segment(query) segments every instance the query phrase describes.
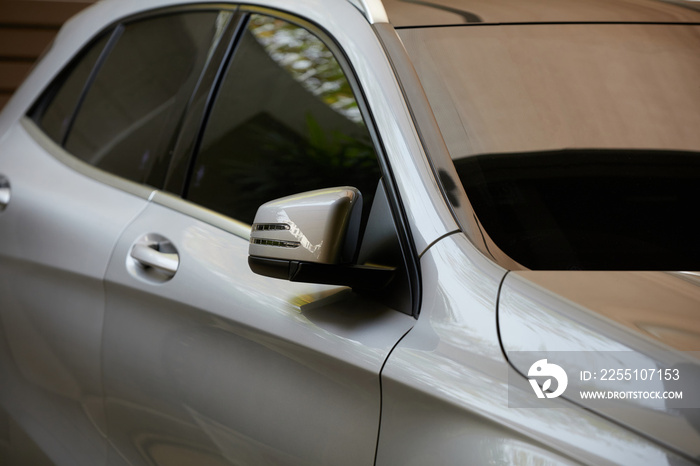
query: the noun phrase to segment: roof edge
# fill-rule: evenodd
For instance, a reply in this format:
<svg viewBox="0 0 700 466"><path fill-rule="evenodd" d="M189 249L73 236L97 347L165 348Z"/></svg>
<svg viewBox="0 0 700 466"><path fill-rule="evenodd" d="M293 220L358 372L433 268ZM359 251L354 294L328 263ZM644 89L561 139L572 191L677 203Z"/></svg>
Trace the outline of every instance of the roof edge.
<svg viewBox="0 0 700 466"><path fill-rule="evenodd" d="M387 23L389 22L387 13L381 0L348 0L351 4L360 10L370 24L381 23Z"/></svg>

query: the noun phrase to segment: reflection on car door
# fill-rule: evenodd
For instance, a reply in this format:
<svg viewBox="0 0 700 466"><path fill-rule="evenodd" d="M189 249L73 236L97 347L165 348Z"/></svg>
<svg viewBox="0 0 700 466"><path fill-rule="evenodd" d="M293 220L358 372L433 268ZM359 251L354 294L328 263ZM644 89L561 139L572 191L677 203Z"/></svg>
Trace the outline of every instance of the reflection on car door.
<svg viewBox="0 0 700 466"><path fill-rule="evenodd" d="M107 275L107 306L104 339L104 364L107 414L111 442L131 464L164 464L175 458L186 458L192 464L372 464L379 420L379 371L388 352L413 323L412 318L359 296L345 288L290 283L253 275L247 265L248 240L233 233L241 233L240 223L221 221L217 227L153 202L127 229L115 250ZM133 263L133 247L147 235L169 241L179 263L171 279Z"/></svg>
<svg viewBox="0 0 700 466"><path fill-rule="evenodd" d="M11 194L7 207L0 215L0 366L0 402L14 429L27 435L36 449L56 464L104 464L106 447L102 400L100 347L104 310L103 276L113 248L122 230L147 204L148 189L141 197L98 182L66 166L46 152L61 153L61 148L50 140L29 120L25 120L7 133L0 148L2 172L8 181Z"/></svg>

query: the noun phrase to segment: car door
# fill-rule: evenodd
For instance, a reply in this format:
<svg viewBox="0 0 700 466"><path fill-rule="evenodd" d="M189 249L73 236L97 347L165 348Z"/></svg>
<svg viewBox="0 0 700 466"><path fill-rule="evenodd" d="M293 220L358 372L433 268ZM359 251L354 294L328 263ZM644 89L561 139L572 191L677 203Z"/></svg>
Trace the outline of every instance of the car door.
<svg viewBox="0 0 700 466"><path fill-rule="evenodd" d="M155 186L162 185L169 163L171 142L190 99L207 67L207 61L218 49L219 39L228 24L218 10L163 14L154 19L135 18L108 27L87 44L49 86L24 117L19 118L3 136L0 151L2 214L0 218L0 375L1 422L7 426L9 441L2 443L2 464L105 464L107 447L103 405L101 352L105 302L103 280L111 254L122 231L147 205ZM65 44L59 40L52 50L60 56ZM54 61L53 53L45 60Z"/></svg>
<svg viewBox="0 0 700 466"><path fill-rule="evenodd" d="M2 450L3 464L29 464L25 453L31 451L31 464L104 464L106 447L103 423L100 350L104 307L104 290L102 280L113 248L122 230L147 204L148 190L121 190L74 170L62 162L72 160L59 145L50 140L33 121L24 119L14 125L1 143L0 170L5 181L7 205L0 216L0 419L9 428L9 440Z"/></svg>
<svg viewBox="0 0 700 466"><path fill-rule="evenodd" d="M144 211L124 231L114 251L106 276L106 311L103 348L105 403L112 452L110 464L373 464L381 404L379 372L392 347L412 326L415 319L403 311L412 293L404 277L379 298L342 287L294 283L253 275L247 264L250 224L259 205L274 198L319 188L350 184L360 189L365 199L364 223L394 227L383 186L372 133L351 73L332 42L316 27L290 15L257 8L242 8L244 23L220 84L183 184L180 180L181 164L172 165L166 186L174 193L158 192ZM395 228L387 245L365 232L365 243L385 244L376 248L385 254L399 247ZM382 230L368 226L366 232Z"/></svg>

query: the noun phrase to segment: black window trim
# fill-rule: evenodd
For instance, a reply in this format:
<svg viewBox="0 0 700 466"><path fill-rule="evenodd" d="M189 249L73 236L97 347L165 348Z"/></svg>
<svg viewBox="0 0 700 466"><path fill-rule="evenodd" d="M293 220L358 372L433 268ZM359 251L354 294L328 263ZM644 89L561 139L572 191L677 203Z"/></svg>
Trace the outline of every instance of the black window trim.
<svg viewBox="0 0 700 466"><path fill-rule="evenodd" d="M160 189L184 199L184 195L190 174L192 164L198 149L208 117L217 95L219 86L222 81L232 53L245 26L245 20L244 15L237 6L219 6L218 11L232 13L232 19L223 35L221 44L218 48L211 61L202 71L202 81L197 83L193 91L188 104L182 116L181 124L171 143L170 149L171 153L163 185ZM204 104L201 111L192 108L192 104L200 99L204 99Z"/></svg>
<svg viewBox="0 0 700 466"><path fill-rule="evenodd" d="M61 147L65 148L67 141L79 112L85 100L88 93L95 81L99 72L123 33L125 27L123 23L119 23L113 30L108 40L95 63L86 80L74 107L63 135L59 143Z"/></svg>

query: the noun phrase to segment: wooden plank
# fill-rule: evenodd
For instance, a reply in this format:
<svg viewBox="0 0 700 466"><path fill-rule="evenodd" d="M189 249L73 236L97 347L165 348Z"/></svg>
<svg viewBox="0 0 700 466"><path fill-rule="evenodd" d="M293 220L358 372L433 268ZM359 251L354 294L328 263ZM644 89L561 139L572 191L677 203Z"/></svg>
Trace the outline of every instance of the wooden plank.
<svg viewBox="0 0 700 466"><path fill-rule="evenodd" d="M15 25L23 25L28 26L57 29L68 19L91 4L93 2L47 1L34 1L0 0L0 26Z"/></svg>
<svg viewBox="0 0 700 466"><path fill-rule="evenodd" d="M21 59L35 59L44 51L56 34L56 31L43 29L11 28L0 28L0 57L4 58Z"/></svg>
<svg viewBox="0 0 700 466"><path fill-rule="evenodd" d="M32 63L22 62L16 62L0 61L0 92L5 91L14 91L24 80L32 66Z"/></svg>

